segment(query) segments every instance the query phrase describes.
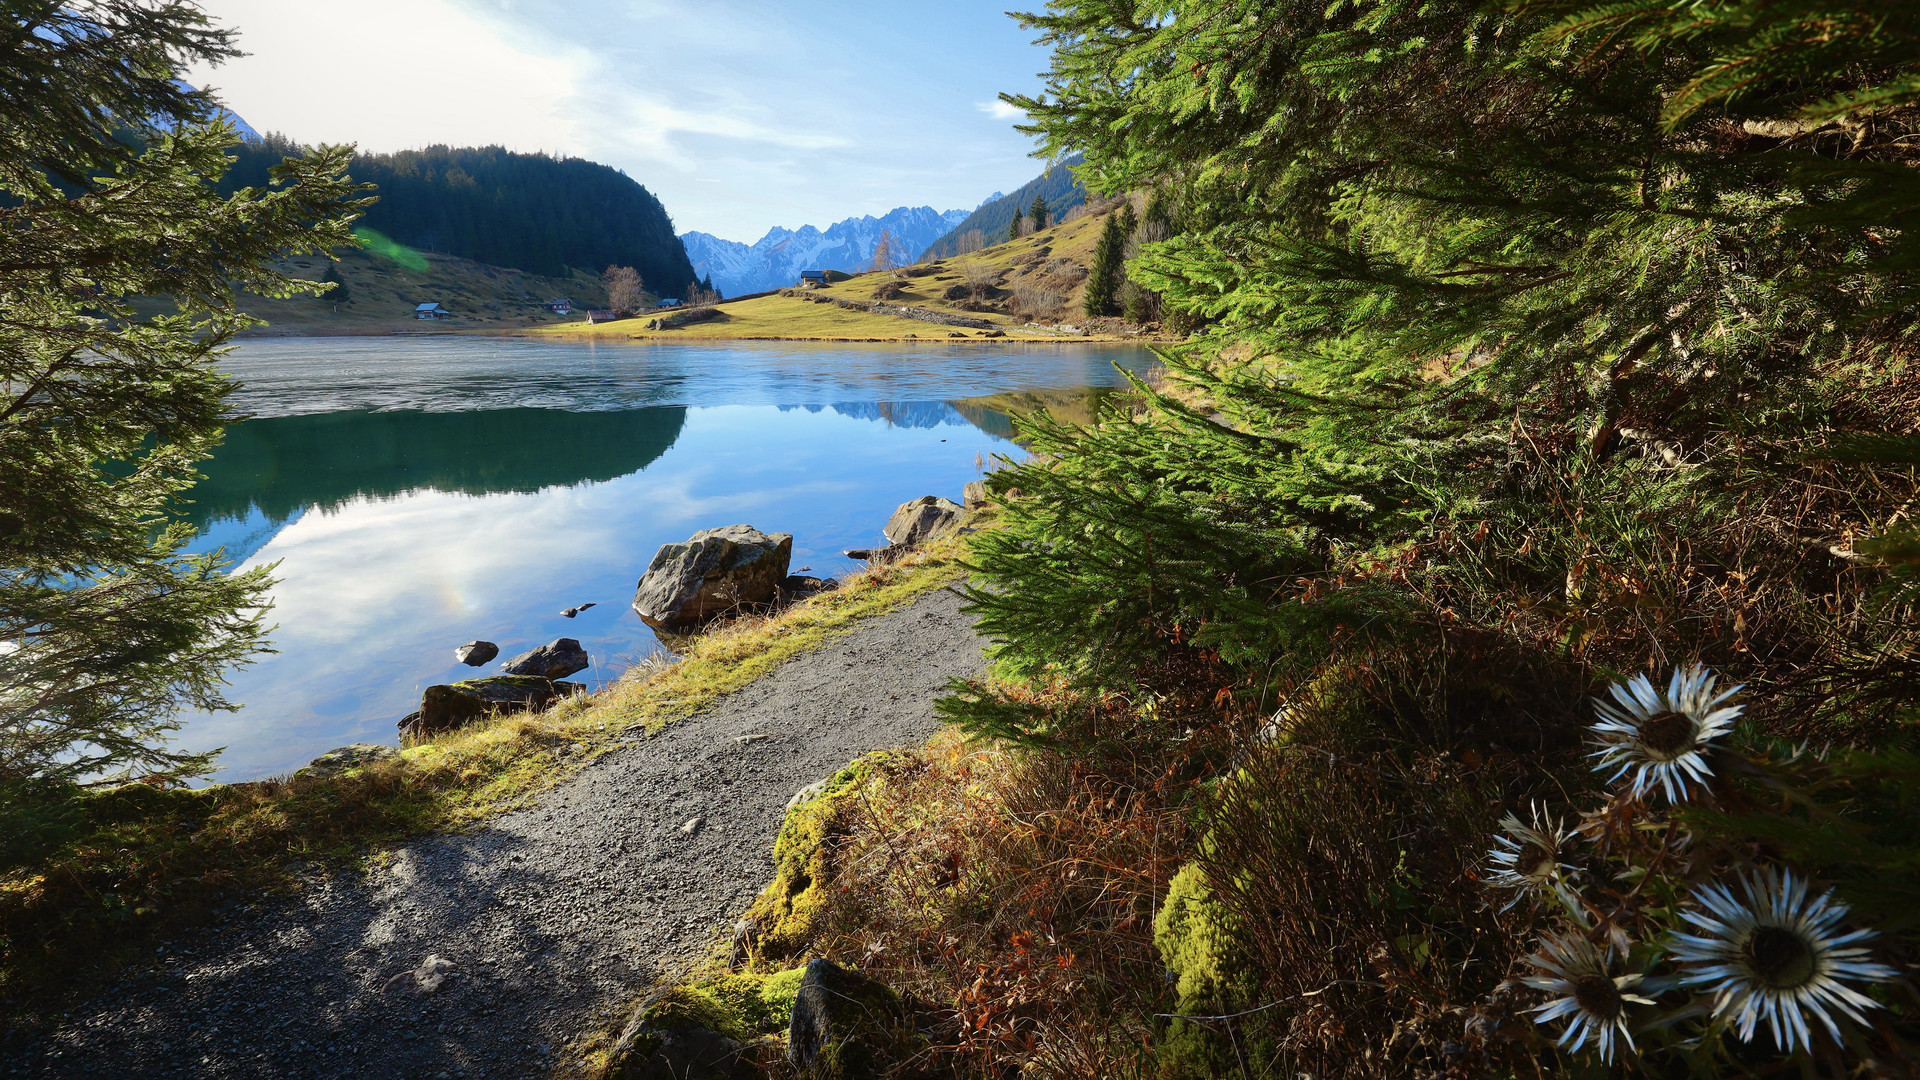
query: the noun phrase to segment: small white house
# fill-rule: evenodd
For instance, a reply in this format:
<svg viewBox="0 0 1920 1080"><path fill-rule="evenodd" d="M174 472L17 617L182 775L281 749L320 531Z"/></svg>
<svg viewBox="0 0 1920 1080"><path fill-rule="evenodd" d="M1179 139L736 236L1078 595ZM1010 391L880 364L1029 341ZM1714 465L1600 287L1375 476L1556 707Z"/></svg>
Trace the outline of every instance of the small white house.
<svg viewBox="0 0 1920 1080"><path fill-rule="evenodd" d="M437 302L425 302L417 304L415 311L415 317L419 320L434 320L453 317L453 313Z"/></svg>
<svg viewBox="0 0 1920 1080"><path fill-rule="evenodd" d="M555 314L564 315L570 314L572 310L572 301L568 298L552 298L545 304L546 308Z"/></svg>

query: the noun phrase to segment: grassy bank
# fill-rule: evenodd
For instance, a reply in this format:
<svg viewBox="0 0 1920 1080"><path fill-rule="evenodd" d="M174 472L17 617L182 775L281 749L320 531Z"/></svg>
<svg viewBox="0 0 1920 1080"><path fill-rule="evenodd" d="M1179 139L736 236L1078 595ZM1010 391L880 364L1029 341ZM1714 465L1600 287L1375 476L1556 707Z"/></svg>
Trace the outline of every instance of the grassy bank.
<svg viewBox="0 0 1920 1080"><path fill-rule="evenodd" d="M309 864L350 865L407 836L466 827L530 801L602 752L701 709L794 656L827 643L860 620L894 609L959 577L958 541L949 541L893 565L853 574L839 588L770 616L741 619L696 640L678 663L637 669L602 693L568 702L543 715L516 717L460 730L406 749L397 757L327 778L293 777L188 790L167 790L139 785L71 795L38 811L27 845L9 837L8 867L0 881L0 996L28 1021L52 1008L61 988L134 961L139 945L198 923L222 907L293 886Z"/></svg>

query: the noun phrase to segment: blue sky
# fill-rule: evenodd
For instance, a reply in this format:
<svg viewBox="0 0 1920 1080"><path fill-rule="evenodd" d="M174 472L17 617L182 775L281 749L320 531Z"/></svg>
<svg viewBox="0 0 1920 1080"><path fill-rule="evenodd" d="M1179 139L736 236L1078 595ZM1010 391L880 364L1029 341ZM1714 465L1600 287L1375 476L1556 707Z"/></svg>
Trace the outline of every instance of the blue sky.
<svg viewBox="0 0 1920 1080"><path fill-rule="evenodd" d="M998 3L937 0L790 3L690 0L674 3L590 0L199 0L215 21L238 29L248 57L191 74L260 131L280 131L306 142L354 142L373 152L442 143L502 145L585 157L620 168L661 197L677 226L750 242L775 225L821 224L904 205L970 209L995 190L1011 190L1043 169L996 93L1037 91L1048 56Z"/></svg>

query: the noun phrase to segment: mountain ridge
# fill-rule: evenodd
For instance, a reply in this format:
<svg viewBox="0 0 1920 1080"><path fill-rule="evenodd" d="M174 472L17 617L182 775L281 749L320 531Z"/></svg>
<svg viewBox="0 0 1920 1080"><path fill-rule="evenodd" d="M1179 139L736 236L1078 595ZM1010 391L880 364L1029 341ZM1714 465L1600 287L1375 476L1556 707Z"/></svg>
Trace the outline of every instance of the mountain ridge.
<svg viewBox="0 0 1920 1080"><path fill-rule="evenodd" d="M752 244L726 240L700 231L679 234L695 273L708 277L724 295L734 296L797 284L799 272L814 269L857 271L870 267L880 232L890 233L899 262L911 261L924 247L969 215L965 210L936 211L932 206L901 207L879 216L848 217L823 229L807 224L795 229L776 226Z"/></svg>

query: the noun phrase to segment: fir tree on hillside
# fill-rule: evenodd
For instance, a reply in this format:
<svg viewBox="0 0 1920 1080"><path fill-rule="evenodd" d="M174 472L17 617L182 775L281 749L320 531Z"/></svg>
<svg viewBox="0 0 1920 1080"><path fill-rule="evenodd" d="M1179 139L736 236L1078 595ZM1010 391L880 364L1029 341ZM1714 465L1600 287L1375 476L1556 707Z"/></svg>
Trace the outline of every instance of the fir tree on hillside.
<svg viewBox="0 0 1920 1080"><path fill-rule="evenodd" d="M1043 194L1036 193L1028 211L1028 216L1031 226L1030 231L1038 232L1047 228L1050 223L1048 205Z"/></svg>
<svg viewBox="0 0 1920 1080"><path fill-rule="evenodd" d="M1088 316L1097 317L1114 314L1123 272L1123 250L1128 236L1118 213L1108 213L1105 218L1091 261L1084 293L1083 309Z"/></svg>

